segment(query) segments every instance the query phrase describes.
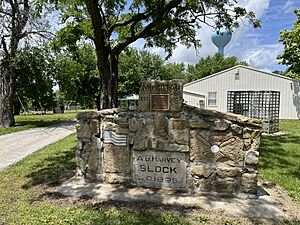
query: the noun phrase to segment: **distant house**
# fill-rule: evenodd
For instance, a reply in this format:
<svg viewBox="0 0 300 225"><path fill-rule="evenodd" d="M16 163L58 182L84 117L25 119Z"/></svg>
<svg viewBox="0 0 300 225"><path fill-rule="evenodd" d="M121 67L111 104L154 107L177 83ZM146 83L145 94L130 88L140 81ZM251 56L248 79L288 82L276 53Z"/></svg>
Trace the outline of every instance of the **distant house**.
<svg viewBox="0 0 300 225"><path fill-rule="evenodd" d="M278 97L280 98L279 113L279 119L300 119L300 81L284 76L259 70L254 68L239 65L231 68L184 85L183 90L184 103L202 108L213 109L224 112L228 111L229 104L232 99L232 96L241 96L239 95L234 95L242 92L248 93L255 92L262 92L279 93ZM239 104L238 106L243 109L243 105ZM233 106L237 108L237 104Z"/></svg>

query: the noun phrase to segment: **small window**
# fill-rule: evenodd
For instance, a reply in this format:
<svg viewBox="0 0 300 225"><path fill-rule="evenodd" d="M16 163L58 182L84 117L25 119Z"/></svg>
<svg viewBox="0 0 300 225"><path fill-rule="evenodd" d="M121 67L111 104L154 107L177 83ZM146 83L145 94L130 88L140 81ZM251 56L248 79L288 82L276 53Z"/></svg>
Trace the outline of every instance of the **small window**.
<svg viewBox="0 0 300 225"><path fill-rule="evenodd" d="M240 80L240 74L238 69L235 73L235 80Z"/></svg>
<svg viewBox="0 0 300 225"><path fill-rule="evenodd" d="M217 104L217 92L208 92L208 106L216 106Z"/></svg>
<svg viewBox="0 0 300 225"><path fill-rule="evenodd" d="M200 108L204 109L205 107L205 100L199 100L199 108Z"/></svg>

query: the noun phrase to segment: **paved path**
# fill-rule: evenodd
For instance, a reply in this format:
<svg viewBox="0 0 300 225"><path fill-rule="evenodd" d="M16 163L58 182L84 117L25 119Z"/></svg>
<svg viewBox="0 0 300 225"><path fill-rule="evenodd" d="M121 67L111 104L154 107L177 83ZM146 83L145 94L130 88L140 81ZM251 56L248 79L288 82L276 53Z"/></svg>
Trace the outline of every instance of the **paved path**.
<svg viewBox="0 0 300 225"><path fill-rule="evenodd" d="M106 184L99 182L89 182L82 178L77 178L73 177L62 184L56 191L67 196L74 196L78 197L87 196L92 197L101 201L108 201L112 200L123 201L137 201L161 203L162 204L176 205L195 206L203 208L207 210L213 209L218 210L224 210L231 214L249 217L279 219L284 218L284 213L278 208L278 204L274 201L274 197L270 196L267 192L261 191L263 195L256 199L225 198L208 196L190 195L182 193L168 194L157 190L145 189L136 187L128 188L118 185L110 184Z"/></svg>
<svg viewBox="0 0 300 225"><path fill-rule="evenodd" d="M32 153L71 134L75 132L75 122L71 122L71 123L52 126L48 127L36 128L14 133L9 134L0 136L0 171L13 164L21 160Z"/></svg>

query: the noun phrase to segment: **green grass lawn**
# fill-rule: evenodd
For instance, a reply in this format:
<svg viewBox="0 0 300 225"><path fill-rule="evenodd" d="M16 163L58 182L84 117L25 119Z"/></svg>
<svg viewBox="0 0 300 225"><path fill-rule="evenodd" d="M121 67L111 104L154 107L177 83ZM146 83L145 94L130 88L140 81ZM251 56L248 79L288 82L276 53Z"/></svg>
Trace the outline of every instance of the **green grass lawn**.
<svg viewBox="0 0 300 225"><path fill-rule="evenodd" d="M19 115L15 116L16 125L14 127L6 128L0 128L0 135L2 135L25 130L32 128L48 126L61 123L68 122L75 119L76 115L79 111L65 111L65 113L63 114L57 114L49 113L45 115Z"/></svg>
<svg viewBox="0 0 300 225"><path fill-rule="evenodd" d="M105 205L88 203L62 205L51 202L52 197L40 191L41 187L46 186L56 186L60 178L60 174L64 171L74 170L75 166L75 160L76 138L74 134L57 143L51 145L42 150L31 155L24 160L4 171L0 172L0 224L28 224L32 225L53 224L57 225L62 224L70 225L73 224L105 224L109 225L124 224L154 224L152 225L161 224L173 225L182 224L189 224L189 222L185 219L167 212L147 212L137 209L121 209L115 208L113 204L109 206ZM60 201L53 196L54 201Z"/></svg>
<svg viewBox="0 0 300 225"><path fill-rule="evenodd" d="M300 120L281 120L280 123L280 130L288 133L287 135L278 137L262 137L260 148L260 159L259 170L261 179L269 180L274 182L286 190L291 197L300 203Z"/></svg>

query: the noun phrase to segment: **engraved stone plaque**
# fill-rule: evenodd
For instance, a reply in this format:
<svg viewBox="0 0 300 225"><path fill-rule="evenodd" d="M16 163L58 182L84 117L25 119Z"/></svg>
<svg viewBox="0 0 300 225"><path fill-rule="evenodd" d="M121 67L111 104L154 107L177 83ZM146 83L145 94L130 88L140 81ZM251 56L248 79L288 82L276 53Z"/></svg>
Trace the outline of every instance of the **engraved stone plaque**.
<svg viewBox="0 0 300 225"><path fill-rule="evenodd" d="M133 182L142 187L162 188L174 190L187 190L187 171L186 154L177 152L169 152L147 151L133 151L132 160L133 178Z"/></svg>
<svg viewBox="0 0 300 225"><path fill-rule="evenodd" d="M139 95L139 101L138 105L139 111L143 112L154 111L161 111L178 112L182 110L183 98L183 80L171 80L165 81L151 80L149 81L143 81L140 88Z"/></svg>
<svg viewBox="0 0 300 225"><path fill-rule="evenodd" d="M157 111L162 111L169 110L169 94L151 94L150 97L150 110Z"/></svg>

